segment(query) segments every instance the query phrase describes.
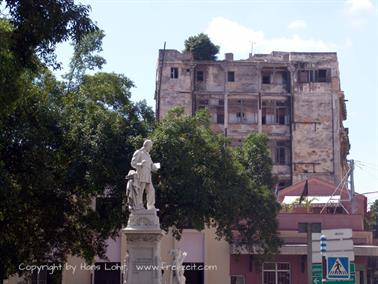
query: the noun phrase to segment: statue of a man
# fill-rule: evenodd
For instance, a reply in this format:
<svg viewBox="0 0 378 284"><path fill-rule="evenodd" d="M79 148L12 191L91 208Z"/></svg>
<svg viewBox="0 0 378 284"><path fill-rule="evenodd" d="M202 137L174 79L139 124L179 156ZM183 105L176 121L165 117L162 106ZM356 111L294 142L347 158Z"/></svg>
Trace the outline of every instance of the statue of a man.
<svg viewBox="0 0 378 284"><path fill-rule="evenodd" d="M158 163L155 164L153 163L149 153L151 149L153 144L151 140L144 140L143 147L134 152L131 162L131 165L136 171L137 184L139 185L139 192L140 196L143 196L143 192L146 191L147 201L147 209L155 209L155 190L152 183L151 178L151 172L156 172L160 168L160 164Z"/></svg>

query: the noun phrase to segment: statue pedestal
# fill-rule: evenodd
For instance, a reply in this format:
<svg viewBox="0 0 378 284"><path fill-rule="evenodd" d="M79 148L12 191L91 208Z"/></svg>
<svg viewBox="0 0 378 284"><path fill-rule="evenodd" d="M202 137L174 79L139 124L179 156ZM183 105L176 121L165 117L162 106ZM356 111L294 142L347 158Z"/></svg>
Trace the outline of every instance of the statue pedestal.
<svg viewBox="0 0 378 284"><path fill-rule="evenodd" d="M151 210L142 209L138 210L131 210L127 227L122 230L125 233L127 242L127 251L128 255L127 260L127 271L125 276L127 284L161 284L161 271L160 248L160 241L163 234L160 225L156 209Z"/></svg>

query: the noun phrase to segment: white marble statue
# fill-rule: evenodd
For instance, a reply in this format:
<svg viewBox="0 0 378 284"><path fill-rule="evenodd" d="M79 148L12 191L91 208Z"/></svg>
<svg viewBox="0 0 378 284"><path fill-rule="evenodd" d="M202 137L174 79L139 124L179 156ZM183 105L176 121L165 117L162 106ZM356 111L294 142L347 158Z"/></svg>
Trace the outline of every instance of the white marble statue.
<svg viewBox="0 0 378 284"><path fill-rule="evenodd" d="M181 250L182 249L175 249L171 250L171 252L172 257L173 255L172 273L171 284L185 284L186 280L185 276L184 275L184 269L183 264L184 260L187 255L187 253L186 252Z"/></svg>
<svg viewBox="0 0 378 284"><path fill-rule="evenodd" d="M137 171L132 170L128 173L127 178L128 180L126 193L128 199L129 209L140 209L144 208L143 203L143 192L146 191L147 201L147 209L155 209L155 190L152 183L151 178L151 172L156 172L160 167L160 163L153 163L149 153L151 149L153 144L151 140L144 140L143 147L134 152L131 162L131 166Z"/></svg>

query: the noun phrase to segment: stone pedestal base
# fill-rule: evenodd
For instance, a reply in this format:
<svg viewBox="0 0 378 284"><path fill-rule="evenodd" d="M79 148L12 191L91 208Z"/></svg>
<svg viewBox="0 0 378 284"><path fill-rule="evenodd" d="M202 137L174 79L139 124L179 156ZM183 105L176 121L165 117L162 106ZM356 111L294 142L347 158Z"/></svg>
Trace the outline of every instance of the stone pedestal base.
<svg viewBox="0 0 378 284"><path fill-rule="evenodd" d="M160 241L163 234L160 228L159 220L155 210L148 210L143 209L132 211L129 217L128 226L122 230L126 234L127 246L127 270L125 278L127 284L161 284L161 271L160 248Z"/></svg>

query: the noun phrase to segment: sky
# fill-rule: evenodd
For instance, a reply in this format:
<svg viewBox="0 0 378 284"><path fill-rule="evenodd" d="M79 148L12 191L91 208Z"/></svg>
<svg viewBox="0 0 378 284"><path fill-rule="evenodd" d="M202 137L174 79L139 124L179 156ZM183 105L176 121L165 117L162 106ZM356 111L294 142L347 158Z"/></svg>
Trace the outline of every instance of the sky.
<svg viewBox="0 0 378 284"><path fill-rule="evenodd" d="M378 7L377 0L264 0L150 0L87 0L80 3L92 6L92 11L90 16L105 33L102 56L107 60L104 71L124 74L134 82L137 87L132 89L132 100L136 101L145 99L150 106L154 108L154 99L156 68L158 52L166 41L166 49L184 49L184 42L188 37L202 32L207 33L212 41L220 47L219 59L223 59L224 53L233 52L235 59L247 58L249 53L269 53L273 51L336 51L338 55L342 90L346 93L348 118L344 125L349 128L351 148L349 159L354 159L356 164L355 175L355 183L356 191L361 193L378 192ZM66 67L73 50L67 43L58 48L58 58ZM378 193L366 194L370 203L378 198Z"/></svg>

